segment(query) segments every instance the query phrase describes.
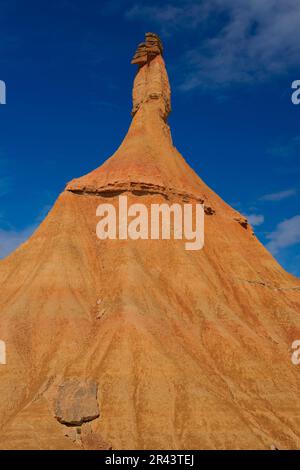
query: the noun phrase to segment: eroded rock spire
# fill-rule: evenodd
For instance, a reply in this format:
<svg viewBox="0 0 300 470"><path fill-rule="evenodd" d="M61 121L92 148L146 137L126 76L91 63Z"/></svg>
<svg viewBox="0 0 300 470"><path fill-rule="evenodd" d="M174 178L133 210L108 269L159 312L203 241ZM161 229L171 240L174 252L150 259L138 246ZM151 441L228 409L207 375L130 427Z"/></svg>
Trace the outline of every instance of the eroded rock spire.
<svg viewBox="0 0 300 470"><path fill-rule="evenodd" d="M154 33L146 33L144 42L139 45L131 63L139 66L138 72L134 81L133 92L133 104L132 115L134 116L144 103L156 101L161 117L166 120L171 110L171 92L167 73L162 55L163 51L162 43L158 35Z"/></svg>
<svg viewBox="0 0 300 470"><path fill-rule="evenodd" d="M167 71L162 54L163 48L159 37L153 33L147 33L145 42L139 45L131 63L139 65L138 67L133 86L133 107L132 112L133 118L129 129L123 141L114 154L99 167L86 175L72 180L67 186L66 190L80 194L109 194L119 191L126 191L131 192L164 194L165 197L172 194L179 198L190 197L201 201L205 199L203 194L205 191L198 178L177 151L173 144L170 129L166 121L171 109L171 93ZM207 201L207 207L211 207L211 203Z"/></svg>

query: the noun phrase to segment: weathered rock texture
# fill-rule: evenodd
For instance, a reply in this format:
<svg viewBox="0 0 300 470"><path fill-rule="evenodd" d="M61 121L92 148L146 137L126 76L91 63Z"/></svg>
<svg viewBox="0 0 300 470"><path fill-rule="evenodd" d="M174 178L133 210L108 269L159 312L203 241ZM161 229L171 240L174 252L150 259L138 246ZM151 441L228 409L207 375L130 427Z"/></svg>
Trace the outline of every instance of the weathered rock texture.
<svg viewBox="0 0 300 470"><path fill-rule="evenodd" d="M85 422L91 421L99 417L99 409L97 399L97 394L98 386L94 383L79 382L78 380L70 380L61 384L58 391L58 395L56 399L55 408L55 415L58 421L69 426L80 426Z"/></svg>
<svg viewBox="0 0 300 470"><path fill-rule="evenodd" d="M163 47L159 36L154 33L146 33L145 42L140 43L134 56L131 62L132 64L136 64L142 66L151 61L154 57L163 53Z"/></svg>
<svg viewBox="0 0 300 470"><path fill-rule="evenodd" d="M166 119L170 109L170 88L158 41L153 37L153 56L140 50L135 60L139 66L133 89L133 120L127 135L116 153L98 169L81 178L72 181L58 199L47 217L32 237L13 254L0 263L0 337L7 345L7 366L0 366L0 448L28 449L79 448L65 433L66 427L56 420L53 412L58 386L71 378L99 383L100 418L91 422L92 432L116 449L269 449L273 445L280 449L300 448L300 404L299 400L300 370L291 363L291 343L300 337L300 280L286 273L253 235L251 228L238 213L218 197L191 169L173 145ZM97 206L106 202L117 205L120 192L128 195L129 202L140 202L146 205L163 202L203 201L206 207L205 246L202 251L186 251L182 240L97 240L95 232ZM88 437L89 443L98 440Z"/></svg>

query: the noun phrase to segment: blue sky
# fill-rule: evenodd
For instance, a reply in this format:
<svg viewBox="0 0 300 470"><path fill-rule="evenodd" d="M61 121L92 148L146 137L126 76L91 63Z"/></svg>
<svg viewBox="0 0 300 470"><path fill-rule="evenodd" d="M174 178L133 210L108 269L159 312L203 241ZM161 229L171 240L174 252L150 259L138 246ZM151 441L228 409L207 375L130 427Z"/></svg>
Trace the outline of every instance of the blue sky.
<svg viewBox="0 0 300 470"><path fill-rule="evenodd" d="M224 199L249 217L255 225L256 234L288 271L300 277L300 106L291 104L292 82L300 78L300 2L296 0L182 0L161 2L111 1L107 2L74 0L44 1L0 0L0 79L7 83L7 104L0 107L0 257L4 256L30 235L43 218L68 181L97 167L117 149L130 124L131 92L135 69L129 62L146 31L154 31L161 35L165 48L165 56L172 88L173 111L170 120L175 145L199 175Z"/></svg>

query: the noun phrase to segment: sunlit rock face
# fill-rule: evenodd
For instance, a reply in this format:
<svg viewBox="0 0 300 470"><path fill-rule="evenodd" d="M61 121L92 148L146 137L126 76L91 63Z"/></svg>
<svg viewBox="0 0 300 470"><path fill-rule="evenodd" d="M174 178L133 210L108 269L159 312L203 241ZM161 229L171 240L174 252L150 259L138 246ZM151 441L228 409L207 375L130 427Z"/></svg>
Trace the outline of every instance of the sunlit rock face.
<svg viewBox="0 0 300 470"><path fill-rule="evenodd" d="M300 449L299 404L300 369L291 360L291 344L300 337L300 281L283 270L256 238L247 220L222 200L197 176L174 146L167 120L171 108L170 88L160 39L152 32L138 49L133 61L137 68L133 89L133 116L129 131L115 153L101 167L69 183L46 218L31 238L10 256L0 263L0 339L6 344L6 364L0 364L0 449L86 449L90 448L137 449L243 449ZM149 208L154 203L203 203L205 207L205 245L201 251L186 251L183 240L99 240L96 235L96 208L103 203L117 204L120 194L128 196L128 204L139 203ZM83 405L77 397L85 396L87 401Z"/></svg>

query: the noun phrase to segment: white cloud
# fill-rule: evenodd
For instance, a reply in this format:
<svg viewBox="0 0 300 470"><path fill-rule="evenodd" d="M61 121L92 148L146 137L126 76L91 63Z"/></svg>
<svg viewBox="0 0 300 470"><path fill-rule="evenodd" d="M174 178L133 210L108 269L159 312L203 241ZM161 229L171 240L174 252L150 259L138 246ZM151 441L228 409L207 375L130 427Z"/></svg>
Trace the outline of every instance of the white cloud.
<svg viewBox="0 0 300 470"><path fill-rule="evenodd" d="M274 232L267 235L268 242L267 247L273 254L277 254L280 249L295 245L300 243L300 215L297 215L280 223L279 223Z"/></svg>
<svg viewBox="0 0 300 470"><path fill-rule="evenodd" d="M125 12L125 18L132 20L143 20L151 21L160 28L164 34L168 34L174 30L184 28L194 28L203 20L206 15L207 7L204 2L203 4L190 1L187 2L183 0L183 1L170 2L163 5L148 4L141 2L134 4L130 9Z"/></svg>
<svg viewBox="0 0 300 470"><path fill-rule="evenodd" d="M297 195L297 190L293 189L289 189L289 190L282 191L265 195L260 198L261 201L265 201L276 202L281 201L283 200Z"/></svg>
<svg viewBox="0 0 300 470"><path fill-rule="evenodd" d="M203 45L195 49L188 54L191 66L196 68L196 74L190 73L181 87L187 90L199 85L226 85L230 83L250 82L265 80L274 75L284 73L291 67L297 66L299 62L300 44L300 1L294 0L208 0L211 6L213 15L222 12L226 14L228 19L224 27L211 38L204 41Z"/></svg>
<svg viewBox="0 0 300 470"><path fill-rule="evenodd" d="M278 144L273 146L269 149L269 153L274 156L286 158L289 157L299 154L300 148L300 136L298 135L297 135L284 144Z"/></svg>
<svg viewBox="0 0 300 470"><path fill-rule="evenodd" d="M10 229L6 230L0 228L0 259L5 257L13 251L20 245L26 241L32 234L36 228L36 225L33 225L22 230L18 231Z"/></svg>
<svg viewBox="0 0 300 470"><path fill-rule="evenodd" d="M195 46L187 53L184 63L186 70L185 78L181 85L182 90L189 90L199 86L206 87L227 85L233 83L261 81L285 72L291 67L297 67L299 63L300 47L300 0L203 0L199 2L188 0L179 0L160 5L153 3L139 2L126 12L126 17L131 20L150 21L161 30L168 33L178 30L186 31L196 27L197 38Z"/></svg>
<svg viewBox="0 0 300 470"><path fill-rule="evenodd" d="M0 228L0 259L5 257L11 253L16 249L29 238L38 227L43 220L45 219L52 207L49 203L43 206L32 224L27 227L18 231L13 228L10 223L7 222L4 217L4 214L0 212L0 221L2 226L6 224L7 228Z"/></svg>
<svg viewBox="0 0 300 470"><path fill-rule="evenodd" d="M173 5L169 4L162 6L144 5L140 3L136 4L125 13L125 16L129 19L141 18L141 16L151 18L155 22L161 23L167 21L175 24L176 23L181 22L179 18L182 11L182 9Z"/></svg>
<svg viewBox="0 0 300 470"><path fill-rule="evenodd" d="M259 226L263 224L265 219L263 215L253 214L249 214L251 215L246 215L247 218L249 223L253 226Z"/></svg>

